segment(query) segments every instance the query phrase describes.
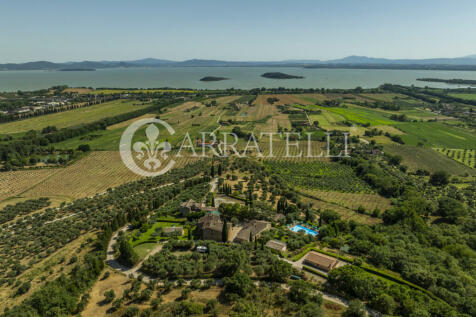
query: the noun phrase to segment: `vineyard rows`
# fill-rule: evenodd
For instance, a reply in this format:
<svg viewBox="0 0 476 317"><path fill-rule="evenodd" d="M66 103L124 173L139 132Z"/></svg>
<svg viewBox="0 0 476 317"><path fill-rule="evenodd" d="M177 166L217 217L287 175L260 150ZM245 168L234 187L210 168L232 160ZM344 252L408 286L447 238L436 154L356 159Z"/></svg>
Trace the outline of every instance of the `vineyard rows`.
<svg viewBox="0 0 476 317"><path fill-rule="evenodd" d="M309 194L317 198L326 202L333 203L350 209L357 210L360 206L364 207L366 211L372 211L376 209L380 210L382 212L390 208L390 200L375 194L368 194L346 193L339 192L333 191L309 190L303 190L304 193Z"/></svg>
<svg viewBox="0 0 476 317"><path fill-rule="evenodd" d="M435 148L435 150L443 154L452 159L470 167L475 168L476 168L476 150L474 149L455 149L439 148Z"/></svg>
<svg viewBox="0 0 476 317"><path fill-rule="evenodd" d="M45 179L38 184L24 193L25 197L46 197L57 196L73 199L91 196L105 191L109 188L115 187L128 182L136 180L141 177L128 170L121 159L118 151L98 151L91 154L77 162L65 168L62 168L53 175ZM184 156L176 159L175 168L184 166L198 159L198 158ZM167 160L164 165L168 163Z"/></svg>

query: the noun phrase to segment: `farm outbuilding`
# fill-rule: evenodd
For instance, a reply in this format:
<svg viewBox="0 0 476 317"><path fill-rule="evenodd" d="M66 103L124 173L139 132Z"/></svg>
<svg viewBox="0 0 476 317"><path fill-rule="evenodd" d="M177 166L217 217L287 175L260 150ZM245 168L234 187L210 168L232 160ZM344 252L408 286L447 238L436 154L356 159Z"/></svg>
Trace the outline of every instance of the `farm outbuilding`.
<svg viewBox="0 0 476 317"><path fill-rule="evenodd" d="M309 252L304 260L303 264L315 267L316 268L326 271L330 271L336 267L338 263L338 260L330 256L326 255L312 251L310 252Z"/></svg>
<svg viewBox="0 0 476 317"><path fill-rule="evenodd" d="M275 250L279 252L283 252L287 250L287 246L284 242L276 240L271 240L267 242L265 246L271 249Z"/></svg>
<svg viewBox="0 0 476 317"><path fill-rule="evenodd" d="M184 234L184 230L183 227L167 227L163 229L163 231L164 235L168 235L172 236L176 235L177 236L181 236Z"/></svg>

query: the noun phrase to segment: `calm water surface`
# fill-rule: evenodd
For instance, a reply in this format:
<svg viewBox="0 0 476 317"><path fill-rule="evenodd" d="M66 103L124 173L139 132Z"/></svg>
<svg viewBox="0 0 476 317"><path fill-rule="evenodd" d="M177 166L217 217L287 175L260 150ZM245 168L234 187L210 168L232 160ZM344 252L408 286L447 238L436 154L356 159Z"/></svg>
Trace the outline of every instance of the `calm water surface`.
<svg viewBox="0 0 476 317"><path fill-rule="evenodd" d="M56 85L67 85L71 87L81 87L142 88L156 88L161 87L210 89L235 88L249 89L258 87L317 88L354 88L358 86L365 88L376 87L385 83L446 88L465 87L463 86L415 81L417 78L426 77L450 79L456 78L476 80L476 71L436 71L414 70L382 70L338 69L308 69L292 67L162 67L160 68L128 68L100 69L93 71L0 71L0 91L33 90L47 88ZM304 79L289 79L283 80L262 78L260 75L266 72L281 72L289 74L304 76ZM217 82L200 82L199 79L205 76L213 76L226 77L231 79Z"/></svg>

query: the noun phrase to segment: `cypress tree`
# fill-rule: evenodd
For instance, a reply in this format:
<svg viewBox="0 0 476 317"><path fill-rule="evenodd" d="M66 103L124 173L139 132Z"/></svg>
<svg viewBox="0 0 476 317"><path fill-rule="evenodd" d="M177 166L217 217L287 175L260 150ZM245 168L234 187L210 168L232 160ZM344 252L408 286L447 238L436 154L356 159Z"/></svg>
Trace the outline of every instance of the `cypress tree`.
<svg viewBox="0 0 476 317"><path fill-rule="evenodd" d="M226 218L223 223L222 234L222 240L223 242L227 242L228 240L228 228Z"/></svg>

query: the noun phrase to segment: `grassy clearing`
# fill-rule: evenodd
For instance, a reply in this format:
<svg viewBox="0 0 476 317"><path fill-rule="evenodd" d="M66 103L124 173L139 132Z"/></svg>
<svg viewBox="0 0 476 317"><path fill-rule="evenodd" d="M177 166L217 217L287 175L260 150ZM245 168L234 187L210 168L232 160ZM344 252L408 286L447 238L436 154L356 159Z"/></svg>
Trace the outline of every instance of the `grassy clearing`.
<svg viewBox="0 0 476 317"><path fill-rule="evenodd" d="M366 129L357 125L349 126L343 123L347 120L344 116L337 113L335 113L329 110L320 109L322 113L318 114L309 114L309 118L312 124L313 123L318 120L318 126L323 129L328 130L335 130L349 132L351 136L356 135L360 136L364 135ZM310 107L317 107L315 106L307 106ZM332 109L330 108L324 108L327 109Z"/></svg>
<svg viewBox="0 0 476 317"><path fill-rule="evenodd" d="M451 117L444 116L430 112L430 111L414 108L410 109L407 109L399 111L393 112L395 114L405 114L409 119L416 120L427 120L436 119L448 119Z"/></svg>
<svg viewBox="0 0 476 317"><path fill-rule="evenodd" d="M476 94L464 93L450 93L449 95L453 97L469 100L476 100Z"/></svg>
<svg viewBox="0 0 476 317"><path fill-rule="evenodd" d="M398 123L396 127L406 133L402 138L407 145L417 145L420 143L429 147L454 148L470 149L475 147L476 141L476 134L470 130L448 125L438 122L406 122L402 123Z"/></svg>
<svg viewBox="0 0 476 317"><path fill-rule="evenodd" d="M343 127L342 123L347 120L343 117L343 116L336 113L334 113L328 110L322 110L321 114L311 114L309 115L311 122L317 121L319 122L319 126L327 130L337 129L335 128Z"/></svg>
<svg viewBox="0 0 476 317"><path fill-rule="evenodd" d="M55 147L59 149L76 149L79 145L84 144L90 145L91 149L95 151L117 151L119 148L119 143L121 136L124 131L125 127L117 128L113 130L108 129L104 130L93 131L87 134L56 143Z"/></svg>
<svg viewBox="0 0 476 317"><path fill-rule="evenodd" d="M152 118L156 118L156 114L149 113L138 117L136 117L132 119L124 121L111 125L106 128L108 130L113 130L121 128L125 128L137 120Z"/></svg>
<svg viewBox="0 0 476 317"><path fill-rule="evenodd" d="M154 243L150 242L152 243L143 243L134 247L134 251L136 252L140 259L144 259L154 248L158 246L158 243Z"/></svg>
<svg viewBox="0 0 476 317"><path fill-rule="evenodd" d="M398 155L402 156L404 165L408 166L410 171L415 171L418 169L422 169L431 172L435 172L440 170L444 170L455 175L463 175L468 172L471 176L475 174L475 170L465 166L441 154L430 148L405 145L393 145L389 144L384 146L384 151L388 152L394 155Z"/></svg>
<svg viewBox="0 0 476 317"><path fill-rule="evenodd" d="M369 141L373 140L378 144L400 144L398 143L393 141L389 138L384 135L378 135L380 136L368 137L364 137L365 139Z"/></svg>
<svg viewBox="0 0 476 317"><path fill-rule="evenodd" d="M23 120L0 124L0 134L19 133L31 130L40 130L48 126L56 126L58 129L81 124L97 121L104 118L113 116L145 108L148 105L143 105L136 101L115 100L110 102L71 110L67 111L40 116Z"/></svg>
<svg viewBox="0 0 476 317"><path fill-rule="evenodd" d="M364 94L359 94L356 96L360 96L367 99L374 100L378 101L391 102L398 98L405 98L405 96L400 94L392 93L362 93Z"/></svg>
<svg viewBox="0 0 476 317"><path fill-rule="evenodd" d="M387 132L393 135L401 135L405 133L398 129L393 126L387 125L381 125L373 127L384 132L385 133Z"/></svg>
<svg viewBox="0 0 476 317"><path fill-rule="evenodd" d="M124 291L129 287L130 289L129 278L122 274L118 273L112 269L106 268L105 272L111 273L107 279L99 279L93 286L89 293L91 297L85 309L81 314L81 316L89 317L104 316L108 316L107 311L111 308L112 304L103 304L104 296L104 292L113 289L117 297L121 297Z"/></svg>
<svg viewBox="0 0 476 317"><path fill-rule="evenodd" d="M346 307L343 306L327 300L323 300L322 311L323 309L324 315L324 316L329 317L341 317L346 310Z"/></svg>
<svg viewBox="0 0 476 317"><path fill-rule="evenodd" d="M156 222L146 231L140 234L139 238L137 239L131 238L129 242L134 247L136 247L142 244L147 243L152 243L156 242L160 240L166 240L167 238L166 237L154 236L154 232L155 233L157 229L161 228L162 230L167 227L179 227L183 226L182 223L174 222ZM187 236L188 232L188 228L184 228L184 235ZM133 234L131 235L134 235L134 231Z"/></svg>
<svg viewBox="0 0 476 317"><path fill-rule="evenodd" d="M476 150L472 149L471 150L463 149L455 149L439 148L435 148L436 151L450 158L467 166L474 168L476 168Z"/></svg>
<svg viewBox="0 0 476 317"><path fill-rule="evenodd" d="M325 110L341 115L344 119L358 124L369 124L373 126L378 125L391 125L397 123L389 119L390 115L387 115L381 112L370 109L349 104L345 104L347 107L330 107L316 106L318 109Z"/></svg>

